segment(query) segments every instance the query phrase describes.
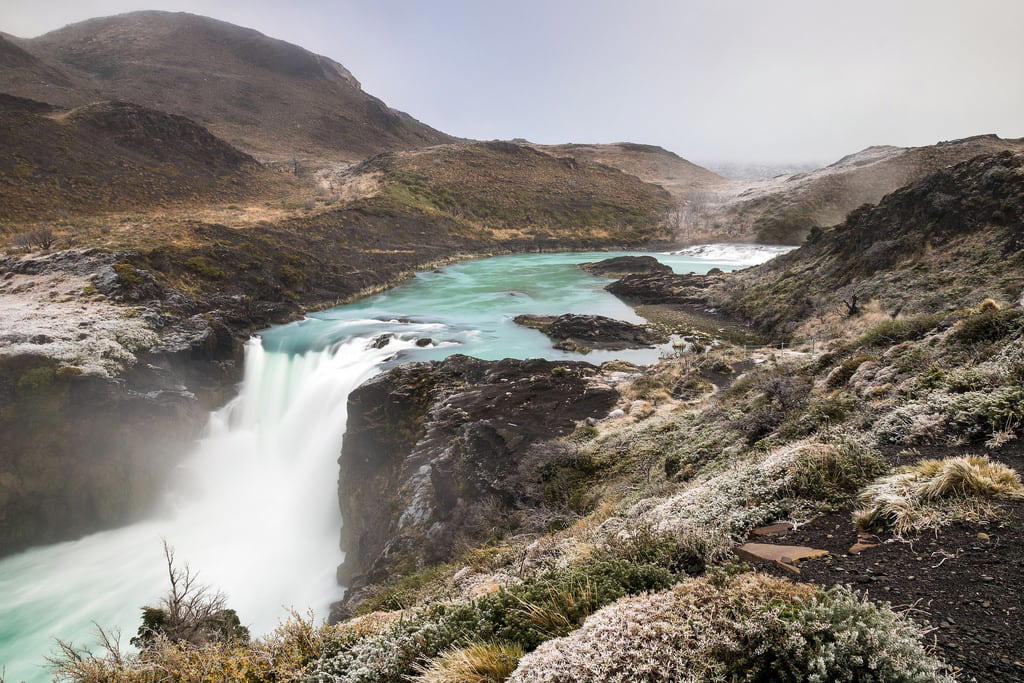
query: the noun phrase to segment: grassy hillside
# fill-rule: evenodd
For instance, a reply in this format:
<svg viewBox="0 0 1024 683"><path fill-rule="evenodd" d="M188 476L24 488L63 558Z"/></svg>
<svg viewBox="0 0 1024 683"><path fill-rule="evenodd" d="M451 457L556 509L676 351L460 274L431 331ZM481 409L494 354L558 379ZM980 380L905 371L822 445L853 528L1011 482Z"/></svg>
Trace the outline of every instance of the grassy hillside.
<svg viewBox="0 0 1024 683"><path fill-rule="evenodd" d="M557 158L520 144L501 142L446 145L378 156L354 168L344 182L350 185L368 187L366 204L386 210L409 211L455 222L468 237L501 239L581 237L632 242L668 237L664 223L671 204L667 191L609 167L569 158Z"/></svg>

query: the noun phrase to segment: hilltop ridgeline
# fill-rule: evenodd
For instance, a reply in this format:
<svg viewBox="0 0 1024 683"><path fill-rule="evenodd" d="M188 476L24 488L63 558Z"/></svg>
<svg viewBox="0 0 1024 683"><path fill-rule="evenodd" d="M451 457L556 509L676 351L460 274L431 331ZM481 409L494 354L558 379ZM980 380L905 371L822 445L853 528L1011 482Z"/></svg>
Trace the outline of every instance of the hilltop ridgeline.
<svg viewBox="0 0 1024 683"><path fill-rule="evenodd" d="M349 71L335 61L249 29L197 15L156 11L142 11L79 22L31 39L6 40L0 44L0 90L70 108L101 99L128 100L144 106L189 117L237 147L264 158L314 157L356 160L381 151L435 144L453 139L368 95Z"/></svg>

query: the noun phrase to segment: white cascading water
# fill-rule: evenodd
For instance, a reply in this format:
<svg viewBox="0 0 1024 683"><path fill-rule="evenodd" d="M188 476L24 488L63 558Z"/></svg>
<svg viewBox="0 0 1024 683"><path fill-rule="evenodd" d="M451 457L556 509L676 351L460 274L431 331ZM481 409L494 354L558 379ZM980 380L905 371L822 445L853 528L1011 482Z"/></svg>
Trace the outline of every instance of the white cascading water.
<svg viewBox="0 0 1024 683"><path fill-rule="evenodd" d="M265 351L257 338L246 345L244 379L237 398L211 416L206 434L186 460L163 513L150 521L92 535L77 541L30 550L5 563L0 578L0 611L19 638L5 646L0 638L0 658L12 680L46 679L37 655L30 669L11 668L27 648L41 654L52 650L54 636L82 644L94 641L89 632L92 622L121 628L127 640L139 622L139 606L155 603L167 588L161 555L162 538L175 548L178 559L199 570L202 582L227 592L228 604L256 634L270 631L290 607L304 612L312 606L323 617L330 602L342 595L334 573L341 560L337 490L337 460L345 427L348 393L375 373L382 360L415 344L394 337L384 349L368 348L368 338L355 337L328 349L295 355ZM72 607L55 596L77 595Z"/></svg>
<svg viewBox="0 0 1024 683"><path fill-rule="evenodd" d="M230 591L231 606L258 631L266 631L278 621L284 608L326 607L325 601L339 593L334 570L340 561L337 489L337 460L346 423L347 394L374 373L380 361L412 343L395 340L383 349L368 349L367 339L357 337L325 350L296 355L266 352L257 339L247 345L244 383L236 400L212 416L207 435L186 463L183 481L192 488L178 492L171 529L165 534L178 553L202 571L205 581Z"/></svg>

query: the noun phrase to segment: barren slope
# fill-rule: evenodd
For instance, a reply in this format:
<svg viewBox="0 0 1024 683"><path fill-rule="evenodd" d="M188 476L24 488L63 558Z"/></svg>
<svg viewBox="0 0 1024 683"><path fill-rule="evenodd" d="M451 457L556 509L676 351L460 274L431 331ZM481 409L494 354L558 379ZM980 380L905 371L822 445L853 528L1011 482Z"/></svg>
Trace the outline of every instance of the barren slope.
<svg viewBox="0 0 1024 683"><path fill-rule="evenodd" d="M39 63L33 67L36 80L25 79L25 66L0 65L0 90L71 107L97 99L119 99L190 117L231 143L260 156L286 158L294 155L355 160L383 150L409 148L452 139L363 92L358 81L340 64L294 45L268 37L253 30L191 14L145 11L78 22L34 39L17 41L19 46ZM46 63L60 67L61 71L46 67ZM81 74L80 80L67 74Z"/></svg>
<svg viewBox="0 0 1024 683"><path fill-rule="evenodd" d="M187 118L156 111L123 102L99 102L64 112L36 101L0 94L0 147L6 152L0 156L0 218L11 220L36 220L56 215L78 215L130 208L153 207L172 200L195 200L234 199L254 193L271 178L252 157L233 148Z"/></svg>
<svg viewBox="0 0 1024 683"><path fill-rule="evenodd" d="M646 182L663 186L676 200L685 199L692 192L720 186L728 182L725 178L707 169L697 165L659 146L623 142L607 144L582 144L532 145L538 149L562 157L572 157L580 160L604 164L635 176Z"/></svg>

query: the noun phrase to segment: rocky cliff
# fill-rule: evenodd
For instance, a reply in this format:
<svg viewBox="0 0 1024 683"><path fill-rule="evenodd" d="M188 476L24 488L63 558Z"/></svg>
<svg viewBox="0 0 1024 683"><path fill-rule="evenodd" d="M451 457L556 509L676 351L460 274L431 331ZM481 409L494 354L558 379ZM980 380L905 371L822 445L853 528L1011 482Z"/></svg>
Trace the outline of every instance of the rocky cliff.
<svg viewBox="0 0 1024 683"><path fill-rule="evenodd" d="M552 520L537 512L543 505L543 473L561 454L530 448L536 444L571 432L581 419L605 416L618 397L617 391L595 379L598 369L586 363L533 360L485 361L456 354L445 361L402 365L369 381L350 394L347 429L341 459L339 494L343 517L342 546L347 555L338 578L350 588L349 601L366 584L452 558L459 551L495 536L540 530Z"/></svg>

